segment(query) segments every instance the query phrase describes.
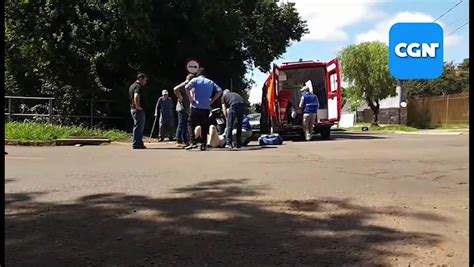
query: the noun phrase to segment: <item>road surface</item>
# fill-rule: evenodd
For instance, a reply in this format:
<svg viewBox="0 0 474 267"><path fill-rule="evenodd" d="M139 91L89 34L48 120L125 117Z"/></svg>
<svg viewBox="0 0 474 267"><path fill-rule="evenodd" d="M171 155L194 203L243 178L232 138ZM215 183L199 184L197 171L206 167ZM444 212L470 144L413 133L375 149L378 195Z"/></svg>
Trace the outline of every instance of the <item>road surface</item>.
<svg viewBox="0 0 474 267"><path fill-rule="evenodd" d="M151 144L147 150L131 150L130 145L116 144L101 146L67 147L6 147L5 210L6 266L74 266L79 265L110 266L197 265L201 266L308 265L329 266L392 265L414 266L429 265L467 266L468 259L468 136L416 135L400 135L336 134L334 140L306 142L286 142L283 146L261 149L255 145L244 151L186 151L174 148L171 144Z"/></svg>

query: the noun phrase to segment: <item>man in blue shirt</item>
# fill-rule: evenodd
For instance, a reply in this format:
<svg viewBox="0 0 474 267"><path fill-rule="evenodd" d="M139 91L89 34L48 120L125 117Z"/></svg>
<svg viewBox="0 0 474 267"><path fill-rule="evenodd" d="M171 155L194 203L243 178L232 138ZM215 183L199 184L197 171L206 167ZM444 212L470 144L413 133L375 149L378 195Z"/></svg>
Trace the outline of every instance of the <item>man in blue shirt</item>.
<svg viewBox="0 0 474 267"><path fill-rule="evenodd" d="M185 89L191 103L191 107L188 125L188 131L191 136L190 137L191 144L186 149L190 149L197 148L197 146L194 134L194 130L196 126L201 126L202 132L202 136L207 136L209 128L209 114L211 109L211 105L221 96L222 90L215 82L205 77L203 68L201 68L198 73L198 77L194 78L186 84ZM206 138L201 138L201 150L206 150Z"/></svg>
<svg viewBox="0 0 474 267"><path fill-rule="evenodd" d="M305 86L300 90L303 92L303 96L301 98L299 107L303 110L303 128L305 136L306 141L310 141L312 139L312 135L315 119L316 121L317 111L319 107L319 102L318 97L309 91L309 87Z"/></svg>

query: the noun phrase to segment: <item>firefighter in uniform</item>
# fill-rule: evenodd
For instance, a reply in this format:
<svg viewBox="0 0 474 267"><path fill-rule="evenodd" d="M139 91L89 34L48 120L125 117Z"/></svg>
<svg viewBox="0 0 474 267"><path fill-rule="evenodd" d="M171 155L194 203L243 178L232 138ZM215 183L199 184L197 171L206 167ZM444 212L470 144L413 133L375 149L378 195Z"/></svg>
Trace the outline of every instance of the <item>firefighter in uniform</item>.
<svg viewBox="0 0 474 267"><path fill-rule="evenodd" d="M303 109L303 128L306 141L310 141L312 139L313 127L316 120L317 115L317 111L319 107L319 101L317 96L311 92L308 86L304 86L300 91L304 93L301 98L299 106L302 111Z"/></svg>

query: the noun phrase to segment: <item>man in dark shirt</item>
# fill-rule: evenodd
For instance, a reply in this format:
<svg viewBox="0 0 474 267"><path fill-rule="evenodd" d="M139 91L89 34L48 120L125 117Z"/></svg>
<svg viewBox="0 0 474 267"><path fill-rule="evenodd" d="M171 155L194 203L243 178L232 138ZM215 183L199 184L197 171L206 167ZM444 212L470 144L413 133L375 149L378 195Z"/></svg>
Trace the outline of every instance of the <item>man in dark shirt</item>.
<svg viewBox="0 0 474 267"><path fill-rule="evenodd" d="M133 141L132 145L133 149L145 149L143 141L143 132L145 124L145 112L143 109L143 89L147 82L147 76L140 72L137 76L137 80L129 87L129 97L131 108L131 114L134 122L133 131Z"/></svg>
<svg viewBox="0 0 474 267"><path fill-rule="evenodd" d="M236 131L237 129L236 138L236 143L235 147L240 149L242 138L242 124L245 111L245 104L243 98L238 94L234 92L230 92L228 89L224 90L221 102L223 111L227 121L226 130L226 148L233 148L232 139L232 131L235 120L236 122ZM227 114L227 107L230 110Z"/></svg>

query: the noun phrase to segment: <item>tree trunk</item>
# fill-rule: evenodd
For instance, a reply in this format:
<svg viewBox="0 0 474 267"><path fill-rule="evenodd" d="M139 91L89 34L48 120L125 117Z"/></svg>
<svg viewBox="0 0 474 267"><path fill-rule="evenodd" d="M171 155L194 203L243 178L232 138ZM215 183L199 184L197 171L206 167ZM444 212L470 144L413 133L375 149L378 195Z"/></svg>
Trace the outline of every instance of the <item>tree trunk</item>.
<svg viewBox="0 0 474 267"><path fill-rule="evenodd" d="M378 127L379 126L378 121L379 107L374 108L376 109L372 109L373 115L373 119L371 125L374 126Z"/></svg>
<svg viewBox="0 0 474 267"><path fill-rule="evenodd" d="M371 126L375 126L377 127L379 126L378 121L379 110L380 106L379 105L379 101L377 100L375 100L375 106L374 104L370 99L366 99L367 103L369 106L373 113L373 119L371 125Z"/></svg>

